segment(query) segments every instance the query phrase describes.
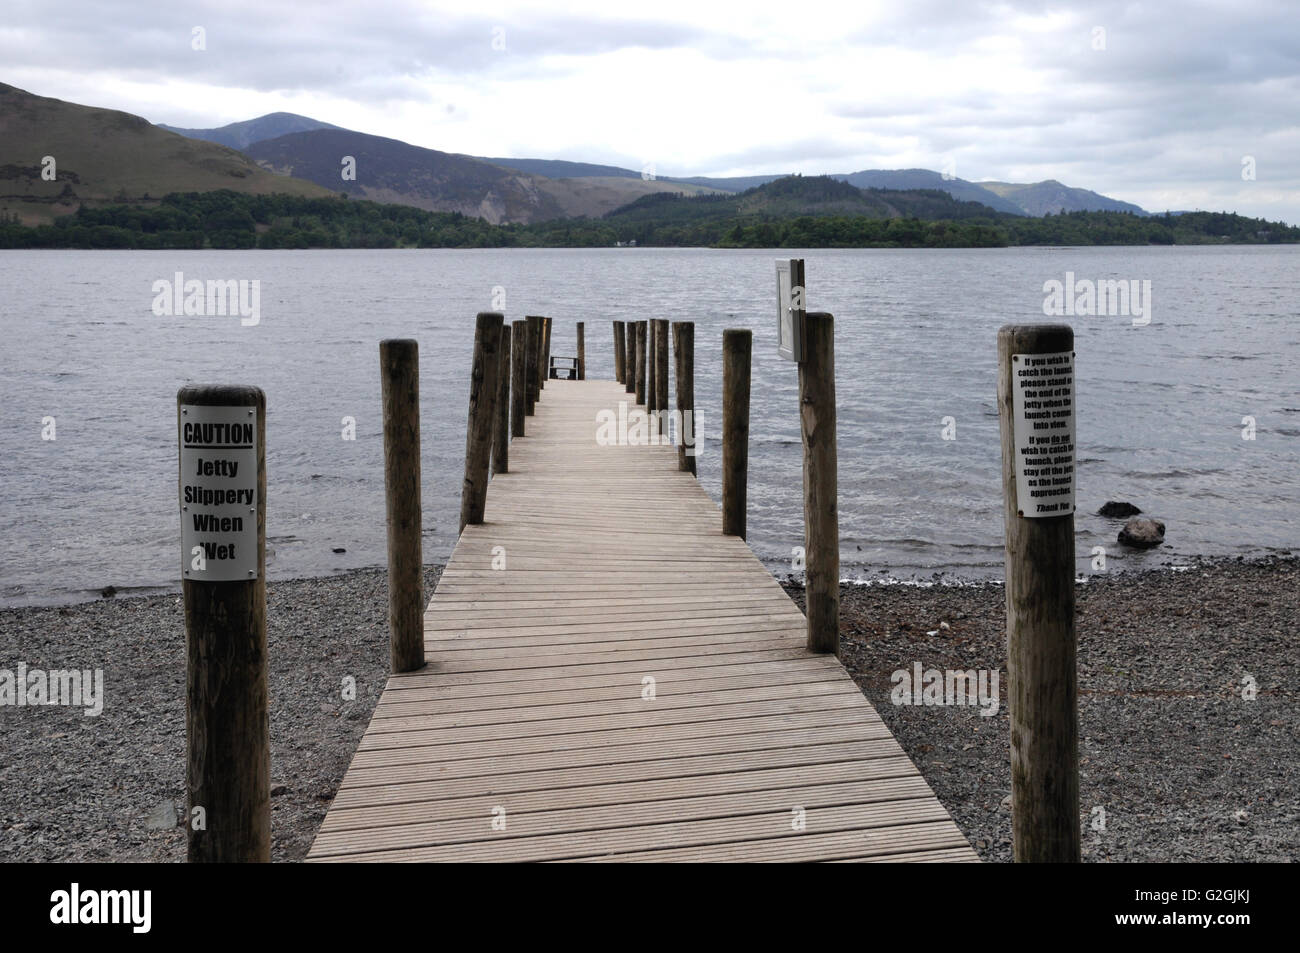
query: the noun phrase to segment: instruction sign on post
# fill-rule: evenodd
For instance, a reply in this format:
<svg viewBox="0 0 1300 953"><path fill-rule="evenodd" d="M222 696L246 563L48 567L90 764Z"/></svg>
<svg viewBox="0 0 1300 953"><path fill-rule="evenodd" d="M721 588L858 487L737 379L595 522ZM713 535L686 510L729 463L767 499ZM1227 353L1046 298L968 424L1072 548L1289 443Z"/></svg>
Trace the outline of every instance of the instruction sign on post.
<svg viewBox="0 0 1300 953"><path fill-rule="evenodd" d="M256 408L246 406L181 405L180 412L180 506L182 529L182 579L214 582L256 579L258 566L258 536L257 521L258 461Z"/></svg>
<svg viewBox="0 0 1300 953"><path fill-rule="evenodd" d="M804 263L802 259L789 260L776 261L778 320L778 352L781 357L796 362L802 361L803 325L806 307L804 280Z"/></svg>
<svg viewBox="0 0 1300 953"><path fill-rule="evenodd" d="M1028 518L1069 515L1075 510L1075 462L1074 352L1046 354L1015 354L1012 359L1016 491L1019 515Z"/></svg>

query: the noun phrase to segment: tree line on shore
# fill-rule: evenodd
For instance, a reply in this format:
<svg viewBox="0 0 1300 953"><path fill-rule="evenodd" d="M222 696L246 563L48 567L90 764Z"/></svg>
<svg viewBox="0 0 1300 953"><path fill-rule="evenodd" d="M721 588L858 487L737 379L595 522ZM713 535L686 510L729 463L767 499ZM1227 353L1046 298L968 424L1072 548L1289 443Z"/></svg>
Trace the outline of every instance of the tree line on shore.
<svg viewBox="0 0 1300 953"><path fill-rule="evenodd" d="M884 217L835 210L825 214L790 214L790 210L753 210L730 196L690 198L649 196L599 219L563 219L531 224L494 225L476 217L340 197L319 199L282 195L246 195L229 191L171 194L152 204L120 204L83 208L48 225L24 226L12 215L0 216L0 248L110 248L133 249L611 247L620 242L655 247L786 248L846 248L997 247L1027 245L1145 245L1300 242L1300 228L1223 212L1194 212L1145 217L1126 212L1071 212L1037 218L978 212L981 207L956 209L960 218Z"/></svg>

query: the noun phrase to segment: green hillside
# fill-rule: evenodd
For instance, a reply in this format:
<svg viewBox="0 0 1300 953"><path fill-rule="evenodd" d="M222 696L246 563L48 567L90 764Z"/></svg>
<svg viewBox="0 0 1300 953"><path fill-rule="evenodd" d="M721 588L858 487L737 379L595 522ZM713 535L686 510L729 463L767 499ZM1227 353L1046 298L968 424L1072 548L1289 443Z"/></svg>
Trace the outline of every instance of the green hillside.
<svg viewBox="0 0 1300 953"><path fill-rule="evenodd" d="M283 193L302 196L328 195L320 186L266 172L245 156L226 147L173 134L129 113L78 105L37 95L0 83L0 215L31 224L47 223L86 206L154 201L171 192L228 189L247 194ZM46 155L54 158L52 181L42 177Z"/></svg>

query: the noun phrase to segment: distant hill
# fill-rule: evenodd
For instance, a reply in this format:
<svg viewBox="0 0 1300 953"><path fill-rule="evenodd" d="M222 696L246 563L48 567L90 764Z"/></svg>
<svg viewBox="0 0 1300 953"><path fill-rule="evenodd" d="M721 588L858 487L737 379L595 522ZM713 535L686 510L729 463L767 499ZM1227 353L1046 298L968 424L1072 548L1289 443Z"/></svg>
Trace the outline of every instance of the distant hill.
<svg viewBox="0 0 1300 953"><path fill-rule="evenodd" d="M357 197L437 211L455 212L480 217L492 223L532 221L564 215L558 203L541 189L537 178L473 158L427 149L396 140L347 130L325 129L290 134L250 144L244 151L266 169L303 178L330 189ZM343 179L343 160L350 155L355 161L355 179Z"/></svg>
<svg viewBox="0 0 1300 953"><path fill-rule="evenodd" d="M1016 204L981 186L956 177L946 177L939 173L923 169L907 169L903 170L868 170L831 176L861 188L873 188L899 190L922 189L938 189L961 201L971 201L978 202L997 211L1018 215L1027 213Z"/></svg>
<svg viewBox="0 0 1300 953"><path fill-rule="evenodd" d="M128 203L155 200L170 192L205 192L224 188L251 194L285 193L304 197L327 194L310 183L271 174L240 153L220 145L179 136L128 113L73 104L0 84L0 214L15 215L26 224L44 223L77 210L84 204ZM41 176L46 155L54 158L55 179L49 182Z"/></svg>
<svg viewBox="0 0 1300 953"><path fill-rule="evenodd" d="M483 161L519 171L554 179L586 177L617 178L642 178L641 173L619 167L563 160L500 158L483 158Z"/></svg>
<svg viewBox="0 0 1300 953"><path fill-rule="evenodd" d="M909 218L958 221L970 219L995 220L1006 215L979 203L961 201L940 190L914 190L862 189L830 176L787 176L737 194L688 197L677 195L646 196L605 216L606 223L623 224L638 221L657 224L692 223L738 219L776 221L804 216L819 217L837 216L876 219Z"/></svg>
<svg viewBox="0 0 1300 953"><path fill-rule="evenodd" d="M771 174L731 177L712 177L698 176L679 178L674 178L673 181L689 184L697 185L729 192L741 192L764 185L781 178L787 177L790 173Z"/></svg>
<svg viewBox="0 0 1300 953"><path fill-rule="evenodd" d="M160 128L244 150L270 169L288 170L330 189L432 210L450 210L481 216L492 222L534 222L556 217L601 216L646 194L723 192L737 194L788 177L787 173L727 177L642 175L639 171L608 165L568 160L472 156L426 150L427 156L413 151L422 147L348 130L298 114L279 112L213 129ZM970 181L916 168L895 170L867 170L829 175L859 188L904 191L923 189L943 191L959 201L977 202L1001 213L1033 216L1079 210L1127 211L1147 215L1140 207L1052 180L1030 184ZM331 164L350 152L312 155L308 151L325 142L333 149L337 140L320 137L295 140L270 147L265 144L298 133L329 131L372 139L372 157L380 160L385 182L344 185ZM513 176L513 183L483 171L462 167L459 174L451 173L446 157L489 164ZM398 143L402 150L385 150L376 143ZM399 170L405 160L416 161L406 173ZM439 167L431 172L426 163Z"/></svg>
<svg viewBox="0 0 1300 953"><path fill-rule="evenodd" d="M1145 216L1150 213L1136 205L1113 199L1090 190L1069 187L1055 180L1047 180L1033 184L1019 184L990 181L977 183L982 187L1013 203L1029 215L1039 217L1048 214L1076 211L1120 211Z"/></svg>
<svg viewBox="0 0 1300 953"><path fill-rule="evenodd" d="M206 129L190 129L158 124L160 128L191 138L214 142L238 150L243 150L254 143L293 133L327 129L340 129L336 126L294 113L276 112L253 119L229 124L218 128Z"/></svg>
<svg viewBox="0 0 1300 953"><path fill-rule="evenodd" d="M491 223L527 223L567 217L600 216L645 194L673 191L700 192L699 187L618 175L548 178L470 156L442 152L391 139L347 130L331 129L290 134L252 144L244 151L266 169L303 178L339 192L376 201L409 205L427 210L455 212L480 217ZM342 179L342 157L351 155L356 161L356 180ZM627 171L592 165L593 170Z"/></svg>
<svg viewBox="0 0 1300 953"><path fill-rule="evenodd" d="M832 173L830 177L864 189L908 190L923 189L939 189L961 201L978 202L1000 212L1016 215L1040 216L1068 211L1125 211L1144 216L1150 214L1138 206L1111 198L1089 190L1066 186L1054 180L1025 184L988 181L974 182L955 177L946 178L940 173L923 169L866 170L850 173ZM728 178L692 177L672 180L701 185L726 191L737 192L769 183L783 177L779 174Z"/></svg>

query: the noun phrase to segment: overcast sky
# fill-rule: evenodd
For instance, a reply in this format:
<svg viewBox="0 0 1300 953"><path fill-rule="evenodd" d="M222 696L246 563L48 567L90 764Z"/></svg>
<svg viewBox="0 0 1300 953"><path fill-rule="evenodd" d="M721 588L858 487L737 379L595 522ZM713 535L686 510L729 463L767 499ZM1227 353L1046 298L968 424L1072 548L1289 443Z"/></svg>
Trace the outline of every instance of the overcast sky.
<svg viewBox="0 0 1300 953"><path fill-rule="evenodd" d="M1224 209L1300 223L1300 2L964 2L841 0L617 3L570 0L546 4L399 0L237 0L150 3L103 0L6 0L0 27L0 81L68 101L127 110L157 122L205 128L283 110L436 149L480 155L571 159L653 169L660 175L853 172L860 169L924 167L970 179L1027 182L1053 178L1152 209ZM206 50L193 49L194 28L203 29ZM1253 158L1254 180L1242 178L1247 157Z"/></svg>

